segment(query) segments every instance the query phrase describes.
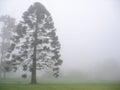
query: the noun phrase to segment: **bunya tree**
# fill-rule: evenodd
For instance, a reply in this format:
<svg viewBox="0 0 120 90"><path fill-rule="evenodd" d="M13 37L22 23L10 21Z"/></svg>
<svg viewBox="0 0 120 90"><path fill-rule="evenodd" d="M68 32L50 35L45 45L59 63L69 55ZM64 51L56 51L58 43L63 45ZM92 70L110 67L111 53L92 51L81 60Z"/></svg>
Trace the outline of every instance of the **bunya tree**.
<svg viewBox="0 0 120 90"><path fill-rule="evenodd" d="M55 29L53 20L50 13L47 10L41 3L37 2L35 3L29 7L27 11L23 13L23 17L22 15L23 20L21 20L17 27L16 34L15 32L11 41L11 46L6 55L6 58L12 62L12 66L13 65L15 70L17 70L18 67L22 66L24 71L30 71L31 73L31 84L35 84L37 83L36 76L36 70L40 70L42 69L46 70L50 69L53 71L53 75L56 77L60 76L59 75L59 67L62 63L62 61L60 58L60 46L61 46L56 35L56 29ZM21 76L26 77L26 73Z"/></svg>

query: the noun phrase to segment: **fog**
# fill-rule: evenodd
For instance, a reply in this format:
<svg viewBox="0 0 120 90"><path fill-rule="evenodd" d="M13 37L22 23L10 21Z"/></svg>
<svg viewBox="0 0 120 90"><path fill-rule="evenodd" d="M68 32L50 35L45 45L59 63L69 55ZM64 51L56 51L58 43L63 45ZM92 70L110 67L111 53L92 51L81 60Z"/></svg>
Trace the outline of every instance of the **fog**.
<svg viewBox="0 0 120 90"><path fill-rule="evenodd" d="M48 10L51 14L53 18L57 32L61 45L61 54L63 62L62 67L61 65L61 70L65 77L71 73L77 73L79 77L78 73L82 73L92 77L96 77L102 75L103 73L106 78L109 76L110 78L115 77L119 78L120 80L120 1L118 0L1 0L0 7L0 16L8 14L9 15L16 18L18 22L20 20L23 13L23 12L27 10L29 6L35 2L41 2Z"/></svg>

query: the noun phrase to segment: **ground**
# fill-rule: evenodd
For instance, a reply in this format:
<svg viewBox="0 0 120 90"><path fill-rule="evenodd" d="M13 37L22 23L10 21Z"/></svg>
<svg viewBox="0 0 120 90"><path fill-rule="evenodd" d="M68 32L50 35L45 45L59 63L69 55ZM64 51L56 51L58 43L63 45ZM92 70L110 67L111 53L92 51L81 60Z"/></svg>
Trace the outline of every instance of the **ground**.
<svg viewBox="0 0 120 90"><path fill-rule="evenodd" d="M118 83L92 83L88 82L90 83L84 82L85 83L81 82L83 83L76 81L78 80L72 79L71 80L69 79L70 80L64 79L40 79L39 78L38 83L37 85L33 85L29 84L29 81L31 80L17 79L0 79L0 90L120 90L120 84Z"/></svg>

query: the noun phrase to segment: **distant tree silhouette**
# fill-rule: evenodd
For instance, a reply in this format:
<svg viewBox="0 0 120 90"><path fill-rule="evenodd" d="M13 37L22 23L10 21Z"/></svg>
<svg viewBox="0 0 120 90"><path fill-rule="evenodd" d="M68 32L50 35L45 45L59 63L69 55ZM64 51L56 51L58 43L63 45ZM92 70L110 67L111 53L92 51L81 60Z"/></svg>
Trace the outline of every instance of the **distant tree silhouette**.
<svg viewBox="0 0 120 90"><path fill-rule="evenodd" d="M8 49L10 46L10 39L12 36L12 34L15 30L16 25L15 24L15 19L9 16L10 15L4 15L6 16L1 16L0 19L1 25L2 23L1 27L0 40L1 38L0 42L1 40L0 45L0 54L1 58L0 56L1 62L0 64L1 68L0 66L1 70L1 75L2 73L5 75L3 75L5 79L6 73L8 70L9 69L10 69L9 67L8 69L6 68L10 66L9 65L7 61L5 61L5 54L7 53Z"/></svg>

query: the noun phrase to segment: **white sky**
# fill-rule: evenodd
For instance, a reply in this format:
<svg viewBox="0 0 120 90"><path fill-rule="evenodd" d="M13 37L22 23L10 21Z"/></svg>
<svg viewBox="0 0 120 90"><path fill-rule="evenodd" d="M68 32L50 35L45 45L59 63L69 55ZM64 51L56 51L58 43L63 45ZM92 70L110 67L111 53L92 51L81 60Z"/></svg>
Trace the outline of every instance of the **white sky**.
<svg viewBox="0 0 120 90"><path fill-rule="evenodd" d="M61 50L62 58L64 62L62 66L63 70L64 69L70 70L69 69L75 70L76 69L81 70L85 69L88 70L98 63L104 60L113 58L119 61L120 61L120 1L118 0L1 0L0 3L0 15L3 15L8 14L18 19L18 21L21 17L23 12L27 10L29 6L35 2L40 2L48 9L52 16L55 24L55 26L57 29L57 34L59 38L61 45Z"/></svg>

